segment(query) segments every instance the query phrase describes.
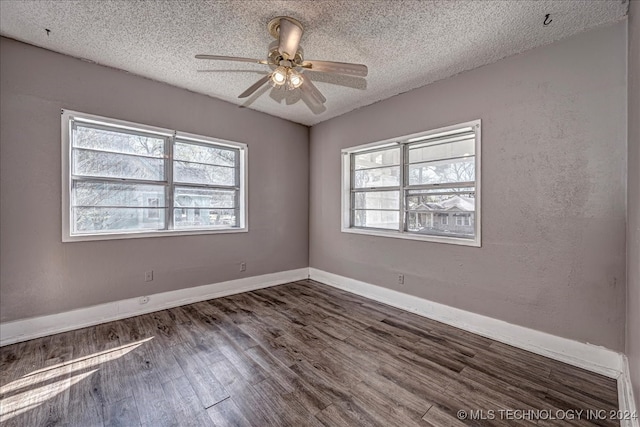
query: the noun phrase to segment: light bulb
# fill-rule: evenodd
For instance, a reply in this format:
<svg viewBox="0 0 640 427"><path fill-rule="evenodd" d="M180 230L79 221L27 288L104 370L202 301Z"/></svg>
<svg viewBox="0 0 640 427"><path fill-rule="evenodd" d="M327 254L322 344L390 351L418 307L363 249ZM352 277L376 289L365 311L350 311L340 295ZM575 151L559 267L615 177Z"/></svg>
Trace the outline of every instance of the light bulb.
<svg viewBox="0 0 640 427"><path fill-rule="evenodd" d="M301 86L303 82L303 77L298 73L296 71L290 70L289 75L289 85L292 90Z"/></svg>
<svg viewBox="0 0 640 427"><path fill-rule="evenodd" d="M287 78L287 70L286 68L281 66L276 69L272 74L271 78L274 84L278 86L281 86L286 82Z"/></svg>

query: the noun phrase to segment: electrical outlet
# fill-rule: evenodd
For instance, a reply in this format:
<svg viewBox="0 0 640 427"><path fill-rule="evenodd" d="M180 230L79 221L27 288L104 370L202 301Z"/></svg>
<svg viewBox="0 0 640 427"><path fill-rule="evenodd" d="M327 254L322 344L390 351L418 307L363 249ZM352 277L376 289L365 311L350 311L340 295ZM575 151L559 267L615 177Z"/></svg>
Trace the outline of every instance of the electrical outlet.
<svg viewBox="0 0 640 427"><path fill-rule="evenodd" d="M402 274L398 274L398 284L404 284L404 275Z"/></svg>
<svg viewBox="0 0 640 427"><path fill-rule="evenodd" d="M241 262L240 265L240 272L245 272L246 270L246 262Z"/></svg>
<svg viewBox="0 0 640 427"><path fill-rule="evenodd" d="M148 282L153 281L153 270L150 270L145 272L145 279L144 277L145 282Z"/></svg>
<svg viewBox="0 0 640 427"><path fill-rule="evenodd" d="M149 296L143 296L139 298L139 304L142 305L146 304L148 303L150 299Z"/></svg>

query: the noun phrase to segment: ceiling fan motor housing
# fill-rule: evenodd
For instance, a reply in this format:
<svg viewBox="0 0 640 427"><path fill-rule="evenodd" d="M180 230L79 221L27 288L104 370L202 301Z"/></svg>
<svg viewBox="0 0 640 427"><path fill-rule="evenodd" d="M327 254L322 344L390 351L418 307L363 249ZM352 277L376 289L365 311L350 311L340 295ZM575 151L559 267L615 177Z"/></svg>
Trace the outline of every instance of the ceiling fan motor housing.
<svg viewBox="0 0 640 427"><path fill-rule="evenodd" d="M279 43L277 40L272 42L269 46L268 58L268 62L272 65L276 67L283 61L286 59L282 56L279 51ZM299 66L304 60L304 52L302 47L298 45L298 49L293 59L289 59L294 67Z"/></svg>

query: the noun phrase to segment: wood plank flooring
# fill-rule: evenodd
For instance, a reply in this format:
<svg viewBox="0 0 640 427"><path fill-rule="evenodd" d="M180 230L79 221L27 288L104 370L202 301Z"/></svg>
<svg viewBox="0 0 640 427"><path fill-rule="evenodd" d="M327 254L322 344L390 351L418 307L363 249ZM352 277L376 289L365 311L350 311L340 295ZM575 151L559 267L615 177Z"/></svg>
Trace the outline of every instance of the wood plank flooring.
<svg viewBox="0 0 640 427"><path fill-rule="evenodd" d="M0 421L3 426L295 426L424 426L589 425L612 426L620 424L604 415L617 407L616 381L308 280L208 301L3 347L0 351ZM467 419L457 417L459 410L466 411ZM577 410L593 411L578 416Z"/></svg>

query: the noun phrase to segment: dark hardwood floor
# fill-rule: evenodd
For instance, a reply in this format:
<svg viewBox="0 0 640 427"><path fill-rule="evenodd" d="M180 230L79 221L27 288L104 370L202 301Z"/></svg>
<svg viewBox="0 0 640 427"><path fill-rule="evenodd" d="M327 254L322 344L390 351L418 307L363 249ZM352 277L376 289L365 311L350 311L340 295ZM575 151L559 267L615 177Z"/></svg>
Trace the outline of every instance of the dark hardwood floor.
<svg viewBox="0 0 640 427"><path fill-rule="evenodd" d="M311 281L303 281L208 301L3 347L1 351L0 414L2 426L154 426L268 426L393 426L620 425L600 412L582 413L564 411L617 409L616 381ZM469 420L473 410L482 410L482 419ZM573 414L574 420L534 419L567 417ZM465 410L468 419L458 419L457 412Z"/></svg>

